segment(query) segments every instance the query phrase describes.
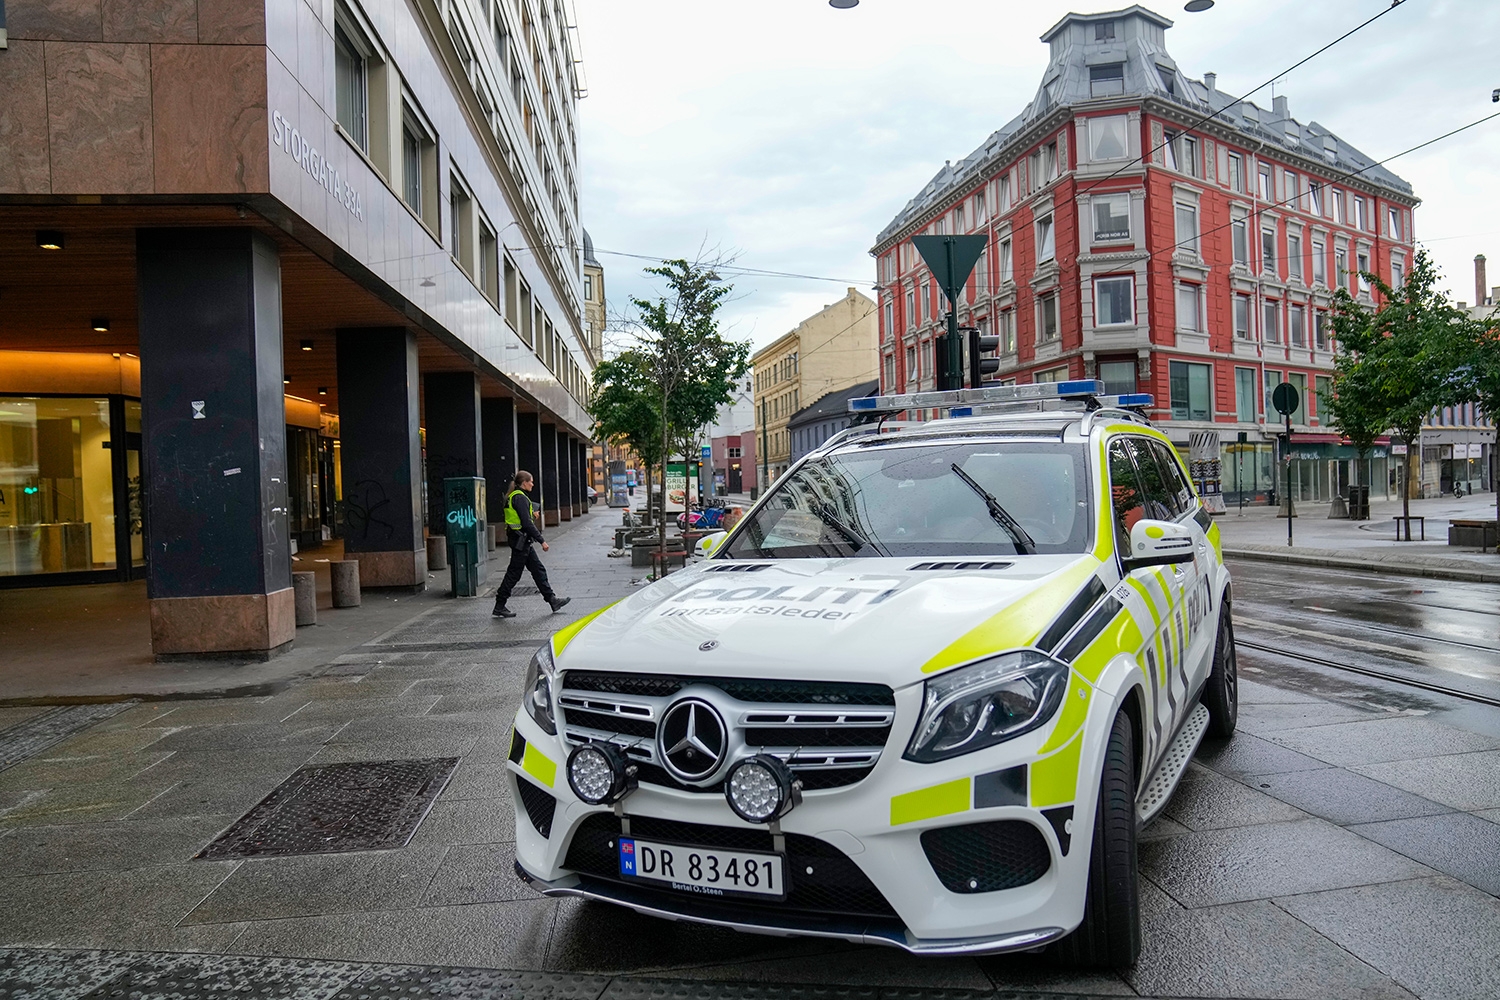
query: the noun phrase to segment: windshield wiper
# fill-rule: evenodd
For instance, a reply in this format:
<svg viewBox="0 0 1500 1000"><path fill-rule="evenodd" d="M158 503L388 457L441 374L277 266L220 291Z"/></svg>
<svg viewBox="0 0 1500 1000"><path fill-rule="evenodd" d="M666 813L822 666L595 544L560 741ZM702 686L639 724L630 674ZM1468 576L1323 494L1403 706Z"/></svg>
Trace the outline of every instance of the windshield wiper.
<svg viewBox="0 0 1500 1000"><path fill-rule="evenodd" d="M1010 535L1019 554L1031 554L1035 553L1036 543L1024 529L1003 507L998 500L970 475L956 463L952 463L951 468L972 490L984 500L990 515L995 522Z"/></svg>
<svg viewBox="0 0 1500 1000"><path fill-rule="evenodd" d="M841 534L844 538L856 552L860 551L864 546L869 545L882 555L888 555L881 546L838 518L834 512L825 504L815 503L810 505L811 511L821 520Z"/></svg>

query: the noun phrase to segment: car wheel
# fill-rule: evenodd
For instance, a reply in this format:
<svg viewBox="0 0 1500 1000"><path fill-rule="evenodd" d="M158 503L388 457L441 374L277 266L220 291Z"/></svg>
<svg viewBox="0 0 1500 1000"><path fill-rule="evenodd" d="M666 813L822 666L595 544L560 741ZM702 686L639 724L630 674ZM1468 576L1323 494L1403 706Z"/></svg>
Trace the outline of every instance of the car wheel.
<svg viewBox="0 0 1500 1000"><path fill-rule="evenodd" d="M1054 946L1057 959L1070 966L1097 968L1122 968L1134 965L1141 950L1137 861L1136 775L1133 726L1129 715L1122 710L1115 718L1106 750L1094 823L1083 921L1075 931Z"/></svg>
<svg viewBox="0 0 1500 1000"><path fill-rule="evenodd" d="M1209 711L1208 736L1227 739L1234 733L1237 721L1238 682L1237 665L1230 604L1227 600L1223 603L1210 674L1205 685L1202 701Z"/></svg>

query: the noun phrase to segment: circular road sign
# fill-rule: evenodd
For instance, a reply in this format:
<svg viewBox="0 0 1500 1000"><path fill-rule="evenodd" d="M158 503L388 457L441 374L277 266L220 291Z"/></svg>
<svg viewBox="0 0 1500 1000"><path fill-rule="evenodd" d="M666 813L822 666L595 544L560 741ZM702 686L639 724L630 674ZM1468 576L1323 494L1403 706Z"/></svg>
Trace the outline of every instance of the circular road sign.
<svg viewBox="0 0 1500 1000"><path fill-rule="evenodd" d="M1295 386L1288 382L1282 382L1273 389L1272 400L1275 411L1285 416L1295 413L1299 407L1300 399L1299 393Z"/></svg>

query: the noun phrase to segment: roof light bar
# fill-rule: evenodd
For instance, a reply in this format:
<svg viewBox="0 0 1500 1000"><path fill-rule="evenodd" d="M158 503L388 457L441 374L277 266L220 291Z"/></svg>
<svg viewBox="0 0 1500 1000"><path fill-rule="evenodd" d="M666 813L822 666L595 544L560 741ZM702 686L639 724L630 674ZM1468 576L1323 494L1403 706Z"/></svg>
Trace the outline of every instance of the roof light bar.
<svg viewBox="0 0 1500 1000"><path fill-rule="evenodd" d="M942 408L1041 400L1098 397L1104 392L1104 384L1098 380L1074 380L1062 382L1006 386L991 386L978 388L865 397L850 400L848 406L850 413L893 412L910 409Z"/></svg>
<svg viewBox="0 0 1500 1000"><path fill-rule="evenodd" d="M1059 409L1059 407L1046 407L1047 400L954 406L949 409L948 416L955 418L978 416L1021 411L1044 412L1048 409ZM1155 398L1150 394L1122 394L1090 397L1102 408L1121 409L1129 408L1152 407Z"/></svg>

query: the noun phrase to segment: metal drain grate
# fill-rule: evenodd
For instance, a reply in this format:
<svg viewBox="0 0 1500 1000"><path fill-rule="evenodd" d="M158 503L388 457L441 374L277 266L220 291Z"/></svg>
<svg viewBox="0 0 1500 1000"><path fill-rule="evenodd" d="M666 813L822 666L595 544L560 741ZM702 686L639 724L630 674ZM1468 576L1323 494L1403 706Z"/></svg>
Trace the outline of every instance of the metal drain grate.
<svg viewBox="0 0 1500 1000"><path fill-rule="evenodd" d="M300 769L197 855L201 859L212 859L349 852L401 848L409 841L460 761L456 758L334 764Z"/></svg>
<svg viewBox="0 0 1500 1000"><path fill-rule="evenodd" d="M111 717L140 703L136 700L122 702L69 706L56 708L0 731L0 771L28 758L102 720Z"/></svg>

